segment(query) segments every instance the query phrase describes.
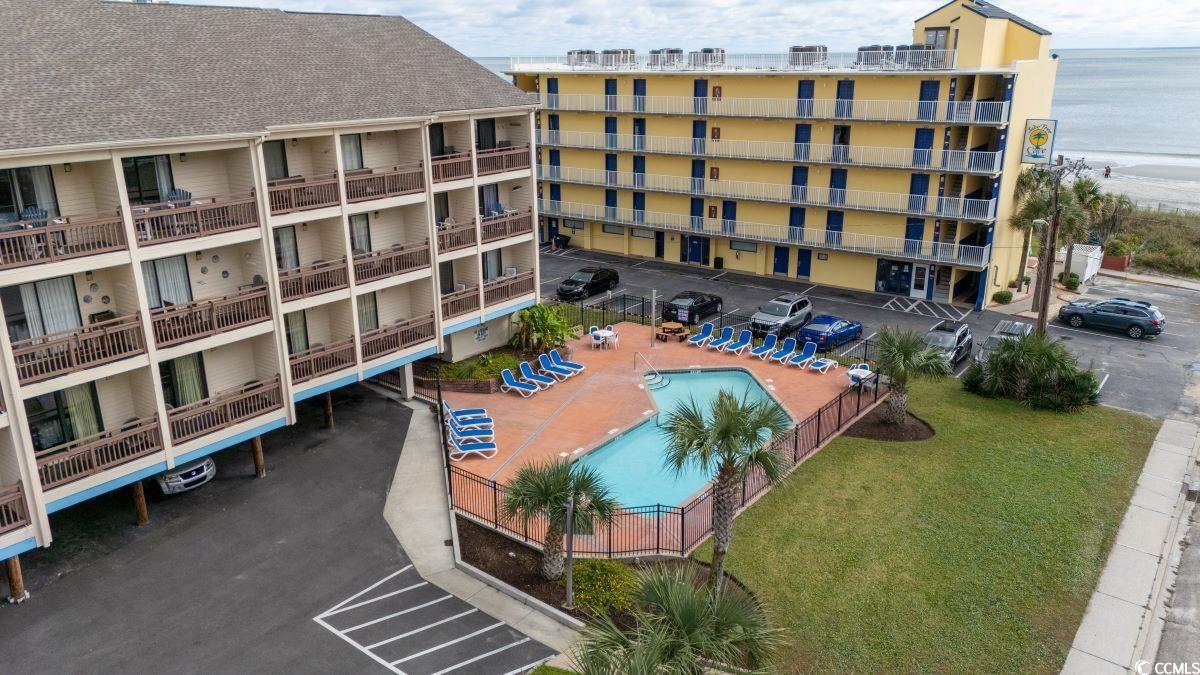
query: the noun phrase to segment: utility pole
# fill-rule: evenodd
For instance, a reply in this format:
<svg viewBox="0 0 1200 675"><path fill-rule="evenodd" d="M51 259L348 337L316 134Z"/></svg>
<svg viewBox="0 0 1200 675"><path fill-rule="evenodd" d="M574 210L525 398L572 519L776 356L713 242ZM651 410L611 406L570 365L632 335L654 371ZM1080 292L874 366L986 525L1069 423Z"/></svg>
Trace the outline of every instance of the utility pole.
<svg viewBox="0 0 1200 675"><path fill-rule="evenodd" d="M573 609L573 538L575 526L574 525L574 490L568 498L566 517L567 530L566 537L566 597L564 605L565 609Z"/></svg>

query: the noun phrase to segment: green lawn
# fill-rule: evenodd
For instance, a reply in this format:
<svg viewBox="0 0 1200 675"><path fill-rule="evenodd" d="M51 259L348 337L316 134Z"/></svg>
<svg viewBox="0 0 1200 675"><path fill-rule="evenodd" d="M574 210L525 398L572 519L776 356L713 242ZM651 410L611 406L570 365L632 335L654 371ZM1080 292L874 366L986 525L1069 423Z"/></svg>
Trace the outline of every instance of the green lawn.
<svg viewBox="0 0 1200 675"><path fill-rule="evenodd" d="M887 443L839 437L736 520L730 571L749 586L765 604L776 626L787 629L789 642L780 661L785 671L906 671L1057 672L1062 665L1160 421L1103 407L1068 415L1030 411L1008 401L980 398L963 392L957 380L915 386L909 407L937 430L934 438L918 443ZM697 555L707 560L711 551L707 544Z"/></svg>

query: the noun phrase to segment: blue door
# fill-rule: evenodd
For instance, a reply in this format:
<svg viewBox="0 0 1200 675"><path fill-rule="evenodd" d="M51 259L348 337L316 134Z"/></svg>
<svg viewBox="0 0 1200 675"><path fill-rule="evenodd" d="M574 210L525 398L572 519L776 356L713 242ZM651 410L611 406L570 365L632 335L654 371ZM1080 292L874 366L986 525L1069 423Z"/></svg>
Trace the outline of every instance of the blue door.
<svg viewBox="0 0 1200 675"><path fill-rule="evenodd" d="M848 163L850 160L850 125L835 125L833 131L833 142L831 150L831 161L838 163Z"/></svg>
<svg viewBox="0 0 1200 675"><path fill-rule="evenodd" d="M696 236L690 236L687 242L687 262L707 266L709 263L710 241L708 237Z"/></svg>
<svg viewBox="0 0 1200 675"><path fill-rule="evenodd" d="M913 163L914 166L923 168L931 166L932 155L932 151L934 140L934 129L930 128L917 128L915 134L914 144Z"/></svg>
<svg viewBox="0 0 1200 675"><path fill-rule="evenodd" d="M915 257L920 255L925 227L925 220L921 218L915 218L909 217L906 222L905 235L905 251L906 255Z"/></svg>
<svg viewBox="0 0 1200 675"><path fill-rule="evenodd" d="M633 110L636 112L641 112L645 110L646 84L646 80L638 78L633 80Z"/></svg>
<svg viewBox="0 0 1200 675"><path fill-rule="evenodd" d="M702 229L704 224L704 200L701 198L692 198L690 204L690 214L691 224L694 229Z"/></svg>
<svg viewBox="0 0 1200 675"><path fill-rule="evenodd" d="M835 116L841 118L848 118L852 116L853 112L854 84L854 80L839 80L837 84L836 95L837 100L835 106Z"/></svg>
<svg viewBox="0 0 1200 675"><path fill-rule="evenodd" d="M802 241L804 237L804 231L806 213L804 207L791 207L789 211L789 239L795 241Z"/></svg>
<svg viewBox="0 0 1200 675"><path fill-rule="evenodd" d="M797 116L803 118L813 116L813 102L815 91L815 80L798 80L797 97Z"/></svg>
<svg viewBox="0 0 1200 675"><path fill-rule="evenodd" d="M705 183L706 161L702 159L693 159L691 163L691 191L703 193L705 190Z"/></svg>
<svg viewBox="0 0 1200 675"><path fill-rule="evenodd" d="M605 106L605 110L612 111L617 110L617 80L614 78L606 78L604 82Z"/></svg>
<svg viewBox="0 0 1200 675"><path fill-rule="evenodd" d="M633 211L633 219L635 223L644 223L645 219L645 192L632 192Z"/></svg>
<svg viewBox="0 0 1200 675"><path fill-rule="evenodd" d="M782 246L774 246L774 257L773 274L787 275L789 271L790 257L790 247Z"/></svg>
<svg viewBox="0 0 1200 675"><path fill-rule="evenodd" d="M550 184L550 202L557 203L561 202L561 184Z"/></svg>
<svg viewBox="0 0 1200 675"><path fill-rule="evenodd" d="M548 154L549 160L549 171L551 179L557 179L560 177L561 169L561 162L560 151L557 149L550 149Z"/></svg>
<svg viewBox="0 0 1200 675"><path fill-rule="evenodd" d="M940 82L936 80L924 80L920 82L918 109L918 119L925 120L936 120L937 103L939 95Z"/></svg>
<svg viewBox="0 0 1200 675"><path fill-rule="evenodd" d="M606 142L606 148L617 148L617 117L606 117L604 123Z"/></svg>
<svg viewBox="0 0 1200 675"><path fill-rule="evenodd" d="M633 150L645 150L646 121L645 118L635 118L633 121Z"/></svg>
<svg viewBox="0 0 1200 675"><path fill-rule="evenodd" d="M925 213L926 211L930 176L927 174L912 174L910 182L910 186L908 202L908 210L914 212Z"/></svg>
<svg viewBox="0 0 1200 675"><path fill-rule="evenodd" d="M832 169L830 176L830 186L829 203L833 205L841 205L845 203L847 182L847 169Z"/></svg>
<svg viewBox="0 0 1200 675"><path fill-rule="evenodd" d="M617 173L618 169L617 158L616 154L609 153L605 155L605 183L611 185L616 185L618 176Z"/></svg>
<svg viewBox="0 0 1200 675"><path fill-rule="evenodd" d="M545 218L546 226L545 237L542 242L551 241L558 235L559 230L557 218Z"/></svg>
<svg viewBox="0 0 1200 675"><path fill-rule="evenodd" d="M722 232L726 234L733 234L736 229L736 218L737 202L732 200L726 200L722 202Z"/></svg>
<svg viewBox="0 0 1200 675"><path fill-rule="evenodd" d="M811 132L811 124L805 123L799 123L795 125L794 140L795 146L794 155L796 160L807 160L810 154Z"/></svg>
<svg viewBox="0 0 1200 675"><path fill-rule="evenodd" d="M633 165L633 178L635 187L643 187L645 184L646 160L645 156L639 156L634 156L632 161Z"/></svg>
<svg viewBox="0 0 1200 675"><path fill-rule="evenodd" d="M692 152L696 154L703 154L705 151L705 144L707 131L706 120L693 120L692 125Z"/></svg>
<svg viewBox="0 0 1200 675"><path fill-rule="evenodd" d="M697 114L707 114L708 87L708 81L705 79L696 79L694 82L694 112Z"/></svg>
<svg viewBox="0 0 1200 675"><path fill-rule="evenodd" d="M549 114L547 120L549 136L549 143L554 144L559 144L559 114Z"/></svg>
<svg viewBox="0 0 1200 675"><path fill-rule="evenodd" d="M796 275L799 277L809 277L811 274L811 269L812 249L797 249L797 260Z"/></svg>
<svg viewBox="0 0 1200 675"><path fill-rule="evenodd" d="M808 166L793 166L791 179L792 191L791 199L795 202L803 203L807 202Z"/></svg>
<svg viewBox="0 0 1200 675"><path fill-rule="evenodd" d="M662 231L655 231L655 243L654 254L655 258L661 259L664 258L665 252L665 233Z"/></svg>
<svg viewBox="0 0 1200 675"><path fill-rule="evenodd" d="M617 190L607 189L605 191L605 215L606 219L614 220L617 216Z"/></svg>
<svg viewBox="0 0 1200 675"><path fill-rule="evenodd" d="M827 216L826 233L826 244L833 246L840 246L842 242L843 223L844 219L844 213L840 211L829 211Z"/></svg>

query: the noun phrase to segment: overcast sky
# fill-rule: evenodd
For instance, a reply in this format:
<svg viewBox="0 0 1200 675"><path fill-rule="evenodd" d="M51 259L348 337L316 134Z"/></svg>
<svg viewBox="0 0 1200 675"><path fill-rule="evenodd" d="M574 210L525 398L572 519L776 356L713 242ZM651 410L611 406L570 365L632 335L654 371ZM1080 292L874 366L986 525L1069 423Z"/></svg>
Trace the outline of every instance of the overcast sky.
<svg viewBox="0 0 1200 675"><path fill-rule="evenodd" d="M402 15L469 56L556 55L573 48L632 48L642 51L658 47L722 47L731 52L778 52L797 44L825 44L832 50L849 50L861 45L902 43L910 40L912 21L940 5L930 0L703 0L478 0L451 2L420 0L178 0L188 3L274 7L297 10ZM1195 0L1174 3L1150 0L1005 0L1000 6L1054 33L1053 48L1175 47L1200 45L1200 15Z"/></svg>

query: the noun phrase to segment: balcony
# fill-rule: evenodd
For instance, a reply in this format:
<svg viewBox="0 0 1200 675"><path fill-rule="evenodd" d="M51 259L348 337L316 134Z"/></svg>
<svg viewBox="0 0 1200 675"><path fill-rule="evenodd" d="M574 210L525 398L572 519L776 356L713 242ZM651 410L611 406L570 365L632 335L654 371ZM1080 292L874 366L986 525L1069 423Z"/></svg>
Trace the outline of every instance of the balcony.
<svg viewBox="0 0 1200 675"><path fill-rule="evenodd" d="M974 246L834 231L810 228L794 228L784 225L694 217L682 214L654 212L584 204L539 200L539 211L543 214L700 235L849 252L980 269L990 262L991 246Z"/></svg>
<svg viewBox="0 0 1200 675"><path fill-rule="evenodd" d="M514 276L504 277L485 282L484 287L484 306L489 306L500 303L533 293L536 285L533 271L520 272Z"/></svg>
<svg viewBox="0 0 1200 675"><path fill-rule="evenodd" d="M500 147L476 151L478 175L487 175L530 168L531 162L530 146L526 145L512 147Z"/></svg>
<svg viewBox="0 0 1200 675"><path fill-rule="evenodd" d="M300 384L316 378L354 366L356 362L354 339L349 339L325 345L315 345L303 351L293 354L289 357L293 384Z"/></svg>
<svg viewBox="0 0 1200 675"><path fill-rule="evenodd" d="M106 431L44 450L35 453L39 475L43 489L49 489L81 479L162 450L163 446L158 422L154 417L129 421L118 430Z"/></svg>
<svg viewBox="0 0 1200 675"><path fill-rule="evenodd" d="M386 169L364 169L346 173L345 179L347 202L354 203L422 192L425 188L423 166L419 163L405 166L397 166Z"/></svg>
<svg viewBox="0 0 1200 675"><path fill-rule="evenodd" d="M283 302L301 299L348 287L348 273L346 260L343 258L336 261L319 261L302 267L279 271L279 279L281 298Z"/></svg>
<svg viewBox="0 0 1200 675"><path fill-rule="evenodd" d="M488 243L510 237L531 233L533 229L532 207L516 210L509 210L502 214L481 217L481 238L483 243Z"/></svg>
<svg viewBox="0 0 1200 675"><path fill-rule="evenodd" d="M296 176L271 181L268 186L270 208L273 215L279 215L340 205L340 198L337 174L325 174L311 177Z"/></svg>
<svg viewBox="0 0 1200 675"><path fill-rule="evenodd" d="M442 294L441 299L441 307L443 320L460 316L479 309L479 301L478 288L474 286L468 286L450 293Z"/></svg>
<svg viewBox="0 0 1200 675"><path fill-rule="evenodd" d="M140 246L151 245L258 227L259 222L258 209L255 197L251 195L239 197L210 197L179 199L156 204L132 206L135 231Z"/></svg>
<svg viewBox="0 0 1200 675"><path fill-rule="evenodd" d="M168 410L167 416L173 442L179 444L218 431L282 408L283 404L283 395L280 380L276 378L267 382L257 381L232 390L228 390L184 406Z"/></svg>
<svg viewBox="0 0 1200 675"><path fill-rule="evenodd" d="M469 247L475 244L476 236L474 223L469 223L458 225L447 222L439 226L437 236L438 253L444 253Z"/></svg>
<svg viewBox="0 0 1200 675"><path fill-rule="evenodd" d="M422 269L430 265L430 252L428 242L418 244L397 244L388 249L359 253L354 256L354 270L356 282L361 284Z"/></svg>
<svg viewBox="0 0 1200 675"><path fill-rule="evenodd" d="M361 335L363 360L368 361L417 345L435 338L434 317L430 315L401 321L392 325L365 332Z"/></svg>
<svg viewBox="0 0 1200 675"><path fill-rule="evenodd" d="M198 300L176 305L165 306L151 310L151 319L156 345L161 348L183 343L261 322L270 319L270 300L266 287L258 287L222 297Z"/></svg>
<svg viewBox="0 0 1200 675"><path fill-rule="evenodd" d="M905 49L901 46L894 49L864 49L853 52L832 53L820 48L799 48L788 53L744 54L723 54L719 56L699 53L675 54L621 55L619 60L585 60L575 56L511 57L508 72L550 73L630 71L669 72L743 72L747 71L780 72L874 71L891 72L951 70L955 68L957 53L952 49Z"/></svg>
<svg viewBox="0 0 1200 675"><path fill-rule="evenodd" d="M611 151L621 151L667 155L776 161L795 163L906 169L951 173L965 173L981 175L992 175L1001 171L1001 153L997 151L931 150L903 148L741 140L613 134L595 132L553 131L542 129L539 133L539 143L559 147ZM552 177L556 167L546 167Z"/></svg>
<svg viewBox="0 0 1200 675"><path fill-rule="evenodd" d="M72 216L10 222L0 226L0 270L61 261L104 253L126 250L127 245L123 223L119 212L112 215Z"/></svg>
<svg viewBox="0 0 1200 675"><path fill-rule="evenodd" d="M929 218L939 218L985 222L994 219L997 203L995 199L974 199L828 188L824 187L707 179L655 174L647 174L539 165L539 179L596 186L724 198L741 199L843 210L854 210L901 214Z"/></svg>
<svg viewBox="0 0 1200 675"><path fill-rule="evenodd" d="M472 174L471 158L470 153L455 153L444 155L436 156L431 159L431 166L432 182L437 183L470 178Z"/></svg>
<svg viewBox="0 0 1200 675"><path fill-rule="evenodd" d="M0 536L30 524L25 497L22 485L18 483L10 486L0 486Z"/></svg>
<svg viewBox="0 0 1200 675"><path fill-rule="evenodd" d="M543 94L543 107L547 110L699 116L897 122L915 122L935 124L1002 126L1008 123L1009 104L1002 101L941 101L730 98L715 99L685 96L649 96L582 94Z"/></svg>
<svg viewBox="0 0 1200 675"><path fill-rule="evenodd" d="M139 315L133 314L91 324L66 331L12 341L13 356L21 384L30 384L61 375L116 361L143 353L145 348Z"/></svg>

